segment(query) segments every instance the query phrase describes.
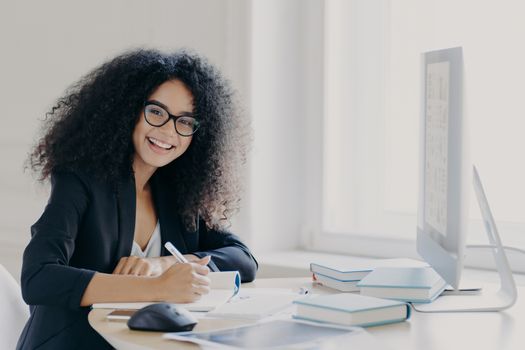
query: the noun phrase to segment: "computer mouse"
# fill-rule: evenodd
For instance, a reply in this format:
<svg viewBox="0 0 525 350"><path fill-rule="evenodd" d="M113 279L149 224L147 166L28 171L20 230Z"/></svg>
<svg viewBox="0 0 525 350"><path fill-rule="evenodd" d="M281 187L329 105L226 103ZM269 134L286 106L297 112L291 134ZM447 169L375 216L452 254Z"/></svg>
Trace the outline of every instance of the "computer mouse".
<svg viewBox="0 0 525 350"><path fill-rule="evenodd" d="M190 312L183 308L167 303L155 303L142 308L135 312L132 317L128 320L127 324L130 329L137 330L155 331L164 332L170 332L191 331L198 322Z"/></svg>

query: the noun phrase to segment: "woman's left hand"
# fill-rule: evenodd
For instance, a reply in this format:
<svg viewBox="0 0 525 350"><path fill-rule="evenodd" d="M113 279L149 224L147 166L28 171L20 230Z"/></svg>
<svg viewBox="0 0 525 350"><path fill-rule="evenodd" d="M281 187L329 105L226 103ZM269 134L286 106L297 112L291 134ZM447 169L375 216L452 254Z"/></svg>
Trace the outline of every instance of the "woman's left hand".
<svg viewBox="0 0 525 350"><path fill-rule="evenodd" d="M122 257L113 272L113 274L144 276L159 276L177 261L171 256L148 258L142 258L134 256L129 257Z"/></svg>

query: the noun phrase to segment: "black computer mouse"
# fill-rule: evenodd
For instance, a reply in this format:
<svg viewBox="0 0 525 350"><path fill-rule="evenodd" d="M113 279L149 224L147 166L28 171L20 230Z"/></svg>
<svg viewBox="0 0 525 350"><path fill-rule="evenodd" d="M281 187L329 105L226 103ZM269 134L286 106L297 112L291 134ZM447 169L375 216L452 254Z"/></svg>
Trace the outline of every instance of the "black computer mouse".
<svg viewBox="0 0 525 350"><path fill-rule="evenodd" d="M127 324L130 329L151 331L170 332L191 331L198 322L190 312L183 308L167 303L155 303L142 308L135 312L132 317L128 320Z"/></svg>

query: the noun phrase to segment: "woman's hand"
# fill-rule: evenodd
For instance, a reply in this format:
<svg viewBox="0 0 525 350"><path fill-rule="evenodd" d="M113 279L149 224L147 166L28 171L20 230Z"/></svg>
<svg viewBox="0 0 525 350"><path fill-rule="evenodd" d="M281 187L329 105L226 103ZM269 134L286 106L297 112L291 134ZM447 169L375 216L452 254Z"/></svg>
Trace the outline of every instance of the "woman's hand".
<svg viewBox="0 0 525 350"><path fill-rule="evenodd" d="M191 254L184 254L186 255L182 255L191 263L196 263L200 265L206 265L210 262L211 258L210 256L206 256L202 258L199 258L198 256Z"/></svg>
<svg viewBox="0 0 525 350"><path fill-rule="evenodd" d="M122 257L113 272L113 274L144 276L159 276L177 261L173 258L168 256L164 257L146 258L142 258L134 256Z"/></svg>
<svg viewBox="0 0 525 350"><path fill-rule="evenodd" d="M134 256L122 257L113 272L113 274L144 276L156 276L160 275L168 269L174 264L178 262L176 258L172 256L168 256L151 258L142 258ZM201 258L191 254L183 255L190 263L194 263L205 266L210 262L210 256L206 256Z"/></svg>
<svg viewBox="0 0 525 350"><path fill-rule="evenodd" d="M177 263L168 268L164 273L156 278L157 285L160 296L160 300L182 303L194 302L199 299L203 295L209 293L210 287L210 280L207 276L209 272L209 267L196 263ZM209 262L209 257L207 257Z"/></svg>

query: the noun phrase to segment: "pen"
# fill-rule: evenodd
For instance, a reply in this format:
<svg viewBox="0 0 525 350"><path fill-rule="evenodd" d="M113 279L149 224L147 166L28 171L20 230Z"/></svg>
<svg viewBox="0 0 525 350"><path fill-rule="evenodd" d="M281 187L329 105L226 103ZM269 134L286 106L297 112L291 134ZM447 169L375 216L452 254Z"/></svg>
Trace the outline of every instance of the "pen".
<svg viewBox="0 0 525 350"><path fill-rule="evenodd" d="M171 254L179 260L179 262L186 263L188 263L188 261L178 250L171 242L166 242L164 246Z"/></svg>

